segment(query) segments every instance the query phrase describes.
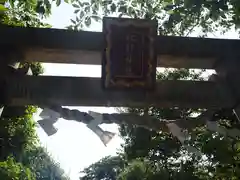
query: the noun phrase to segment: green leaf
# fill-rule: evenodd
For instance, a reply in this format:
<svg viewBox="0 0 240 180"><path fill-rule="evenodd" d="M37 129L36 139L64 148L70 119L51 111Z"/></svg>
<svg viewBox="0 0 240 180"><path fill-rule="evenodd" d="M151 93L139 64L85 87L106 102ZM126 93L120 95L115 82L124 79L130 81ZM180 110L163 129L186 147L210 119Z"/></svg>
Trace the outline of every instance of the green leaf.
<svg viewBox="0 0 240 180"><path fill-rule="evenodd" d="M76 14L81 10L79 9L78 9L73 12Z"/></svg>
<svg viewBox="0 0 240 180"><path fill-rule="evenodd" d="M65 27L69 30L72 30L73 28L73 26L72 25Z"/></svg>
<svg viewBox="0 0 240 180"><path fill-rule="evenodd" d="M9 0L10 6L13 7L14 7L14 0Z"/></svg>
<svg viewBox="0 0 240 180"><path fill-rule="evenodd" d="M106 6L112 3L112 0L106 0L102 2L103 6Z"/></svg>
<svg viewBox="0 0 240 180"><path fill-rule="evenodd" d="M81 20L83 17L84 17L85 13L84 11L81 11L80 16L79 16Z"/></svg>
<svg viewBox="0 0 240 180"><path fill-rule="evenodd" d="M165 11L169 11L174 9L175 6L170 4L169 6L169 4L165 6L164 9Z"/></svg>
<svg viewBox="0 0 240 180"><path fill-rule="evenodd" d="M90 6L86 6L84 9L85 13L91 12L90 11Z"/></svg>
<svg viewBox="0 0 240 180"><path fill-rule="evenodd" d="M127 11L127 7L125 6L120 6L119 10L118 11L122 13L126 13Z"/></svg>
<svg viewBox="0 0 240 180"><path fill-rule="evenodd" d="M79 22L80 20L77 16L76 18L76 22Z"/></svg>
<svg viewBox="0 0 240 180"><path fill-rule="evenodd" d="M71 5L75 8L80 8L80 6L76 4Z"/></svg>
<svg viewBox="0 0 240 180"><path fill-rule="evenodd" d="M73 30L76 31L78 30L78 27L76 26L74 26Z"/></svg>
<svg viewBox="0 0 240 180"><path fill-rule="evenodd" d="M79 9L81 7L83 7L83 3L81 1L77 1L79 5Z"/></svg>
<svg viewBox="0 0 240 180"><path fill-rule="evenodd" d="M93 18L96 22L97 20L97 22L102 20L102 18L96 15L92 15L91 18Z"/></svg>
<svg viewBox="0 0 240 180"><path fill-rule="evenodd" d="M82 5L85 6L89 6L91 4L88 2L83 2Z"/></svg>
<svg viewBox="0 0 240 180"><path fill-rule="evenodd" d="M0 11L3 12L8 10L4 5L0 4Z"/></svg>
<svg viewBox="0 0 240 180"><path fill-rule="evenodd" d="M74 24L76 24L76 21L72 19L71 18L71 22Z"/></svg>
<svg viewBox="0 0 240 180"><path fill-rule="evenodd" d="M111 11L114 12L116 11L116 5L113 3L111 6Z"/></svg>
<svg viewBox="0 0 240 180"><path fill-rule="evenodd" d="M85 20L85 24L88 28L91 24L91 18L89 17L88 16Z"/></svg>
<svg viewBox="0 0 240 180"><path fill-rule="evenodd" d="M51 3L47 0L45 1L44 1L46 8L46 9L50 11L51 9Z"/></svg>
<svg viewBox="0 0 240 180"><path fill-rule="evenodd" d="M61 4L61 0L57 0L56 3L57 7L58 6Z"/></svg>

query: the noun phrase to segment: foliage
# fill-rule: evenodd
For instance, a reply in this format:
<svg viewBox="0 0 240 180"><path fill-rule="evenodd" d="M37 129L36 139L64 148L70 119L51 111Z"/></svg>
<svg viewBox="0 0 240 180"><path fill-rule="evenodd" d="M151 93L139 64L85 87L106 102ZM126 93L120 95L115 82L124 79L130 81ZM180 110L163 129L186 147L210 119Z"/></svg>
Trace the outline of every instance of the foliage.
<svg viewBox="0 0 240 180"><path fill-rule="evenodd" d="M15 162L15 161L12 157L8 157L6 161L2 162L0 162L0 175L1 179L8 180L35 180L35 178L33 174L31 173L30 169L29 169L25 167L20 163Z"/></svg>
<svg viewBox="0 0 240 180"><path fill-rule="evenodd" d="M62 2L61 0L51 0L53 1L47 0L12 0L8 0L7 2L9 6L13 9L21 9L24 11L29 13L29 15L41 15L46 17L50 15L51 14L52 2L56 4L56 6L60 6ZM64 0L65 3L72 2L69 0Z"/></svg>
<svg viewBox="0 0 240 180"><path fill-rule="evenodd" d="M35 124L31 117L33 112L36 111L36 107L28 106L30 107L5 107L1 118L0 125L0 129L1 145L0 149L1 151L1 155L0 159L3 160L9 155L12 155L18 159L22 153L25 149L28 149L36 145L37 141L37 136L35 130Z"/></svg>
<svg viewBox="0 0 240 180"><path fill-rule="evenodd" d="M3 113L0 119L0 179L7 180L31 180L35 179L40 180L68 180L69 178L65 176L63 171L55 161L51 157L45 149L39 146L38 139L35 129L36 125L32 118L37 109L37 106L23 106L21 107L5 106ZM49 25L44 23L39 15L46 16L50 14L51 5L49 1L39 1L35 0L27 1L20 0L18 1L10 0L8 5L6 4L7 9L4 6L0 6L1 18L0 16L1 24L14 26L33 27L49 27ZM40 63L21 63L19 67L30 67L34 75L36 76L43 73L43 69ZM60 4L61 0L56 2ZM2 10L1 7L4 7Z"/></svg>
<svg viewBox="0 0 240 180"><path fill-rule="evenodd" d="M61 5L62 1L60 0L16 0L4 0L0 1L0 18L2 23L5 24L17 26L34 27L50 27L50 25L42 22L43 18L49 17L50 14L51 16L51 12L52 4L55 3L57 7ZM70 0L64 0L64 2L68 3L72 1Z"/></svg>
<svg viewBox="0 0 240 180"><path fill-rule="evenodd" d="M83 175L81 178L81 180L115 180L117 176L121 171L124 166L125 163L123 159L119 156L112 156L114 157L109 156L102 159L98 162L86 168L81 172Z"/></svg>
<svg viewBox="0 0 240 180"><path fill-rule="evenodd" d="M29 63L24 63L20 64L20 67L30 68L34 76L36 76L42 74L43 74L44 70L42 66L41 67L41 63L37 62L32 63L28 62Z"/></svg>
<svg viewBox="0 0 240 180"><path fill-rule="evenodd" d="M45 23L42 22L42 19L32 6L31 4L21 1L16 1L16 2L12 4L12 3L9 4L0 17L1 23L2 24L4 24L14 26L33 27L49 27L49 25ZM37 1L40 2L42 1Z"/></svg>
<svg viewBox="0 0 240 180"><path fill-rule="evenodd" d="M81 28L84 26L89 26L93 21L101 21L103 16L117 16L122 17L143 18L154 19L158 20L159 26L159 33L165 35L179 35L186 36L197 30L200 35L204 36L219 30L223 33L229 30L230 27L234 27L238 30L240 23L240 2L236 0L175 0L171 1L167 0L157 0L159 1L151 0L146 1L140 0L99 0L83 1L77 0L73 5L76 15L75 19L72 19L72 25L68 28L75 29Z"/></svg>
<svg viewBox="0 0 240 180"><path fill-rule="evenodd" d="M63 180L69 180L69 178L65 175L64 171L60 168L59 164L54 161L45 148L38 146L28 151L25 151L21 158L21 162L26 166L35 174L36 178L36 180L58 180L56 179Z"/></svg>
<svg viewBox="0 0 240 180"><path fill-rule="evenodd" d="M130 179L141 180L148 180L154 175L155 169L152 163L146 160L137 159L129 163L129 165L125 168L124 168L122 172L121 171L117 177L118 180L126 180Z"/></svg>

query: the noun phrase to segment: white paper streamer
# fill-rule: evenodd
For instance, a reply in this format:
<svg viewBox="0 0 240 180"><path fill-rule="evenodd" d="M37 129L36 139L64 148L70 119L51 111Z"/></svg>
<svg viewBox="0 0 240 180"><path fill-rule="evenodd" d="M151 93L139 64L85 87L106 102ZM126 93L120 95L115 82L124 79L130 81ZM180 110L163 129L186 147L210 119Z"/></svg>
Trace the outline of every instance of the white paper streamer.
<svg viewBox="0 0 240 180"><path fill-rule="evenodd" d="M106 131L102 130L99 126L91 126L91 123L86 126L93 131L100 139L105 146L107 146L107 145L112 139L115 135L116 134L108 131Z"/></svg>
<svg viewBox="0 0 240 180"><path fill-rule="evenodd" d="M0 108L0 118L4 109L4 106Z"/></svg>
<svg viewBox="0 0 240 180"><path fill-rule="evenodd" d="M187 150L189 152L193 153L197 156L202 156L202 154L199 150L192 146L184 145L184 146Z"/></svg>
<svg viewBox="0 0 240 180"><path fill-rule="evenodd" d="M223 135L226 135L226 132L220 127L219 127L217 122L215 121L206 121L207 129L211 131L217 132Z"/></svg>
<svg viewBox="0 0 240 180"><path fill-rule="evenodd" d="M193 153L198 156L201 156L201 152L194 147L187 145L185 145L185 142L188 136L187 133L184 133L181 128L174 123L168 123L166 124L173 136L177 137L178 139L181 143L188 151L189 152Z"/></svg>
<svg viewBox="0 0 240 180"><path fill-rule="evenodd" d="M44 119L36 121L38 122L38 123L48 136L50 136L56 133L57 131L58 130L54 127L54 123L56 123L61 116L60 115L60 114L50 109L46 108L44 108L40 114L39 116Z"/></svg>
<svg viewBox="0 0 240 180"><path fill-rule="evenodd" d="M208 121L206 123L207 125L207 129L211 131L217 132L222 135L224 136L228 136L234 138L239 138L240 136L240 130L236 129L237 128L229 129L222 127L221 128L218 124L218 122L214 121Z"/></svg>
<svg viewBox="0 0 240 180"><path fill-rule="evenodd" d="M48 108L44 108L40 114L39 116L42 118L54 118L52 119L56 118L55 119L61 118L61 117L60 113L54 111Z"/></svg>
<svg viewBox="0 0 240 180"><path fill-rule="evenodd" d="M57 131L57 130L53 125L56 121L56 119L49 118L47 119L43 119L38 121L38 123L47 135L50 136L54 135Z"/></svg>
<svg viewBox="0 0 240 180"><path fill-rule="evenodd" d="M89 110L89 115L93 117L94 119L90 121L87 125L87 127L91 130L98 136L105 146L110 142L115 135L116 134L108 131L105 131L98 125L102 124L103 119L102 114L96 112L90 111ZM60 118L61 118L61 114L50 109L46 108L44 108L42 112L41 112L39 116L44 119L38 121L39 125L41 126L48 136L50 136L56 133L57 131L53 124Z"/></svg>
<svg viewBox="0 0 240 180"><path fill-rule="evenodd" d="M95 119L91 121L90 121L88 125L87 123L87 127L90 129L98 136L105 146L110 142L115 135L116 134L108 131L104 131L99 125L102 123L103 119L102 114L96 112L90 111L89 110L89 115L90 115Z"/></svg>
<svg viewBox="0 0 240 180"><path fill-rule="evenodd" d="M174 123L167 123L169 124L165 124L168 126L169 130L172 134L173 136L177 137L179 141L183 144L186 139L186 134L182 132L182 129Z"/></svg>
<svg viewBox="0 0 240 180"><path fill-rule="evenodd" d="M32 68L28 68L28 70L26 74L27 75L32 76L33 74L32 70L30 69Z"/></svg>

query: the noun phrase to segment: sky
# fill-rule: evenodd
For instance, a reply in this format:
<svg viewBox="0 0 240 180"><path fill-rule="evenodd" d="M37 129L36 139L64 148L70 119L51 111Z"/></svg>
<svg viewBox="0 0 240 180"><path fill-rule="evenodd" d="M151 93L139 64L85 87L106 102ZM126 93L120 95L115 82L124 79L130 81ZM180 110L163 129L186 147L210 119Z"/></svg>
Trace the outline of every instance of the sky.
<svg viewBox="0 0 240 180"><path fill-rule="evenodd" d="M97 136L90 130L84 124L72 121L68 121L63 119L59 119L54 125L58 130L58 131L55 135L48 137L43 130L39 127L37 128L37 132L40 138L42 145L46 147L49 152L71 178L71 180L79 180L79 172L84 168L106 156L111 155L115 155L117 151L120 147L120 143L124 141L117 135L111 140L109 144L105 147ZM100 79L101 73L101 66L91 65L78 65L70 64L72 65L60 64L47 64L43 63L44 71L43 75L66 76L78 76L99 77ZM71 6L67 4L63 3L60 7L53 6L52 15L47 21L49 23L55 28L63 28L71 24L70 19L73 15L73 10ZM72 108L87 112L89 110L102 113L111 113L116 112L114 108L94 107L67 107L71 109ZM118 129L117 125L111 124L113 125L102 125L101 127L105 130L117 133L118 135ZM101 25L97 24L92 26L89 30L94 31L101 31ZM38 116L40 111L34 117L36 121L42 119Z"/></svg>
<svg viewBox="0 0 240 180"><path fill-rule="evenodd" d="M84 124L71 121L67 121L63 119L59 119L59 121L55 123L55 127L59 130L55 135L48 137L41 128L38 127L37 130L41 142L43 146L47 147L49 152L61 166L65 171L71 178L71 180L79 180L79 171L93 163L108 155L115 155L120 146L123 141L118 135L109 143L107 147L104 146L96 135L87 128ZM43 64L44 70L44 75L67 76L76 76L101 77L101 70L100 66L80 65L52 64ZM71 5L62 2L61 7L56 7L53 3L52 9L52 13L51 17L46 20L54 28L58 28L62 29L71 24L70 18L74 17L74 10ZM70 109L73 108L83 111L87 111L89 110L99 112L111 113L115 112L114 108L94 107L69 107ZM215 35L211 34L210 37L233 38L237 38L237 34L232 31L222 36L218 33L215 33ZM102 127L106 130L113 132L118 133L117 125L103 125ZM90 28L85 30L94 31L101 31L101 24L97 23L93 23ZM36 121L41 118L36 113L35 118Z"/></svg>
<svg viewBox="0 0 240 180"><path fill-rule="evenodd" d="M92 131L87 128L85 124L80 123L72 121L68 121L63 119L59 119L54 125L58 130L58 131L55 135L48 137L43 130L39 127L37 128L37 132L40 138L40 140L43 146L47 147L49 152L61 166L65 171L71 178L73 180L79 179L79 171L106 156L111 155L115 155L117 151L120 147L121 142L123 142L118 135L118 129L117 125L102 125L101 127L105 130L113 132L117 134L107 146L106 148L100 140ZM83 76L100 77L101 73L101 69L97 66L80 65L50 64L44 64L44 75L67 76ZM77 109L86 112L90 110L93 111L103 113L111 113L115 112L115 108L93 107L67 107L71 109ZM41 119L38 115L40 112L34 116L36 121Z"/></svg>

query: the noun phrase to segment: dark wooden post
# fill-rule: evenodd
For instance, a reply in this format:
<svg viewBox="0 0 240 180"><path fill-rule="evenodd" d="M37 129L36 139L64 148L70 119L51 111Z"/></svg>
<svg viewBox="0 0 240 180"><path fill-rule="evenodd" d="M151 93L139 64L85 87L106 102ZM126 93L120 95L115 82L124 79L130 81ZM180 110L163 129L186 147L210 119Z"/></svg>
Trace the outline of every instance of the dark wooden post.
<svg viewBox="0 0 240 180"><path fill-rule="evenodd" d="M16 69L18 68L20 63L16 62L12 62L10 61L9 63L5 64L0 64L1 66L0 70L1 72L0 77L1 75L0 80L0 118L2 114L4 109L4 105L8 103L7 102L9 98L7 95L7 86L6 82L7 80L7 76L11 75L11 74L10 70L12 69Z"/></svg>
<svg viewBox="0 0 240 180"><path fill-rule="evenodd" d="M225 56L221 57L218 61L215 68L217 74L221 80L222 81L224 81L226 86L228 87L230 93L233 98L233 101L234 103L231 108L232 108L236 115L239 121L240 113L240 74L239 70L240 68L240 64L239 60L240 56L236 53L235 55L231 50L232 48L230 45L228 48L224 49L225 52Z"/></svg>
<svg viewBox="0 0 240 180"><path fill-rule="evenodd" d="M22 60L23 62L23 56L21 51L19 51L19 49L14 46L7 46L7 45L3 47L1 45L0 56L0 118L4 109L4 105L9 104L11 97L9 97L8 88L8 84L11 83L15 83L13 82L7 82L9 81L9 77L16 76L19 74L25 74L23 69L19 69L20 63Z"/></svg>

